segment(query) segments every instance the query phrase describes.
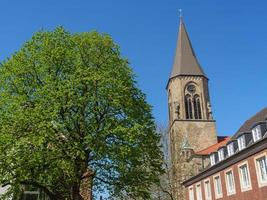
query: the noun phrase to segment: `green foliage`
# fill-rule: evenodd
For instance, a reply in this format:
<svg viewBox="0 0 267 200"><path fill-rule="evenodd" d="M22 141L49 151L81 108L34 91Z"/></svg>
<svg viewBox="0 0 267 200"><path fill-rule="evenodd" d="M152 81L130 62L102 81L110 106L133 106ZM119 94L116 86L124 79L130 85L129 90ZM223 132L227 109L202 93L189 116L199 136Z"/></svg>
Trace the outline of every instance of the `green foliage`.
<svg viewBox="0 0 267 200"><path fill-rule="evenodd" d="M105 187L113 197L149 199L149 189L151 184L158 181L158 176L161 172L161 164L162 156L158 145L160 136L156 132L150 106L146 103L145 96L136 86L133 74L126 59L122 58L118 47L108 35L93 32L76 34L71 34L62 28L58 28L51 32L38 32L17 52L1 64L0 73L0 161L0 182L11 186L10 190L16 190L21 184L34 186L42 189L52 197L59 199L70 199L74 186L80 186L81 181L88 170L92 173L94 191L98 192Z"/></svg>

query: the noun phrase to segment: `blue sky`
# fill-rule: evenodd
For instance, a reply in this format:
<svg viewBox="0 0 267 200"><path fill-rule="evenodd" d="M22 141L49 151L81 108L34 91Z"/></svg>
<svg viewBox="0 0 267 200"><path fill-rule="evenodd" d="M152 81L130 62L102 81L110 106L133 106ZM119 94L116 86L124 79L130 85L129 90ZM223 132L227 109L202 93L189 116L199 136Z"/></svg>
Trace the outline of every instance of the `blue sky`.
<svg viewBox="0 0 267 200"><path fill-rule="evenodd" d="M148 102L153 106L153 112L157 122L167 123L167 98L165 88L172 65L178 29L178 10L182 7L185 24L198 58L205 72L209 78L211 100L219 134L224 135L232 135L246 119L267 105L267 22L266 1L262 0L255 1L249 0L226 0L222 1L206 0L120 0L48 0L44 1L32 0L1 0L0 5L0 60L4 59L20 48L24 42L31 38L32 34L41 29L50 30L60 25L72 32L81 32L95 30L110 34L121 47L122 55L128 58L137 76L139 86L147 95Z"/></svg>

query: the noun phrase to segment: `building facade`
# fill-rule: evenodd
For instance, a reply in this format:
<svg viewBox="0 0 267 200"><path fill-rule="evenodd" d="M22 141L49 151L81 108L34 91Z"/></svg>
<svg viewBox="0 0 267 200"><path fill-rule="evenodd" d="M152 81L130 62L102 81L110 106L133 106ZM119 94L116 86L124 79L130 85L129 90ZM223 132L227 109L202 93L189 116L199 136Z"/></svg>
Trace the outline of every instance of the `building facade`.
<svg viewBox="0 0 267 200"><path fill-rule="evenodd" d="M186 200L213 200L217 199L226 200L267 200L267 108L265 108L252 117L243 124L234 136L229 139L224 145L221 145L216 149L210 147L206 149L207 154L209 151L210 161L211 165L207 169L187 180L183 183L186 188Z"/></svg>
<svg viewBox="0 0 267 200"><path fill-rule="evenodd" d="M216 123L212 115L212 111L209 94L208 78L201 67L198 61L182 19L180 19L179 31L173 67L166 89L168 93L169 123L169 144L171 165L172 189L173 198L177 200L213 200L217 199L228 200L267 200L267 119L267 107L246 121L232 137L218 137L216 133Z"/></svg>
<svg viewBox="0 0 267 200"><path fill-rule="evenodd" d="M169 137L170 155L172 174L173 194L174 198L180 200L184 199L184 190L181 184L185 179L195 174L208 160L206 156L194 154L218 142L216 131L216 123L212 116L212 111L209 93L208 78L201 67L194 51L183 21L181 17L180 21L178 37L174 61L171 73L167 85L169 116Z"/></svg>

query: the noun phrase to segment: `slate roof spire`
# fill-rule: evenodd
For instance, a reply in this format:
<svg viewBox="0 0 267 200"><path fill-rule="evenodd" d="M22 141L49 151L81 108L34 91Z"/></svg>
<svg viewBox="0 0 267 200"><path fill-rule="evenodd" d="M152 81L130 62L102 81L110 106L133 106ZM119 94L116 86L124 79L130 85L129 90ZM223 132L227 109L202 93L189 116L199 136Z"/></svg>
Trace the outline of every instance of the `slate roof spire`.
<svg viewBox="0 0 267 200"><path fill-rule="evenodd" d="M171 72L170 79L177 76L182 75L204 76L206 77L206 76L199 63L197 59L193 49L187 32L183 20L182 16L180 14L180 19L179 32L178 36L176 49L173 67Z"/></svg>

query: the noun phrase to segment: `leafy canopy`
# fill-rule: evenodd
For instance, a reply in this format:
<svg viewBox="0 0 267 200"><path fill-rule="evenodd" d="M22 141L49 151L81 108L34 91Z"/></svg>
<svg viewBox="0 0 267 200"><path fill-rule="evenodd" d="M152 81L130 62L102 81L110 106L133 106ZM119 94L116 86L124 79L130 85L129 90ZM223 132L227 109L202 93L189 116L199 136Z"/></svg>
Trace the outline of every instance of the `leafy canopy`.
<svg viewBox="0 0 267 200"><path fill-rule="evenodd" d="M159 146L159 136L156 132L150 106L146 102L144 94L137 88L133 73L126 59L122 58L118 47L108 35L91 32L71 34L62 28L58 28L50 32L41 31L36 33L21 49L1 64L0 77L0 183L10 185L10 192L14 192L21 184L34 186L43 190L51 197L58 199L70 198L76 186L80 187L82 181L88 173L93 181L93 188L96 193L105 188L114 197L124 198L128 197L135 198L149 199L149 189L151 184L158 181L158 176L161 172L161 162L162 158Z"/></svg>

